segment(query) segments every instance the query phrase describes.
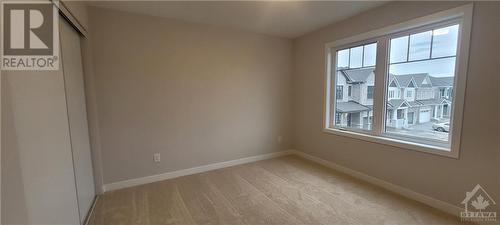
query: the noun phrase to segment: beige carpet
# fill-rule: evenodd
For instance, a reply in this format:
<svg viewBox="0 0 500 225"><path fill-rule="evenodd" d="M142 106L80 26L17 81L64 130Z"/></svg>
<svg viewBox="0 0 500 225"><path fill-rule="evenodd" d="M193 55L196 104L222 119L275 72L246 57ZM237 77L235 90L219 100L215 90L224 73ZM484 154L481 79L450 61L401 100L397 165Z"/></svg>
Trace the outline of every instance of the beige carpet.
<svg viewBox="0 0 500 225"><path fill-rule="evenodd" d="M399 224L403 225L430 224L460 224L459 220L452 216L356 179L294 156L287 156L228 168L110 192L100 197L92 214L89 218L89 225L118 225L203 224L360 224Z"/></svg>

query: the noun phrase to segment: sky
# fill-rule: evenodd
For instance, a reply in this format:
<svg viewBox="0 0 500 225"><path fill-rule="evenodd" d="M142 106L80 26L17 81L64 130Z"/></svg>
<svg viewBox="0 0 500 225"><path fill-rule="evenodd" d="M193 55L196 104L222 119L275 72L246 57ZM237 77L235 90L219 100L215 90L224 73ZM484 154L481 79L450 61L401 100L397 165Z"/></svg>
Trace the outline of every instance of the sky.
<svg viewBox="0 0 500 225"><path fill-rule="evenodd" d="M390 61L389 72L398 75L402 74L423 73L428 73L433 76L439 77L454 76L455 64L455 57L448 57L456 55L458 32L458 25L455 25L443 28L391 39L390 56ZM339 68L348 66L350 61L350 67L355 68L375 65L376 51L376 43L363 46L356 47L339 51L337 56ZM432 50L432 58L447 57L447 58L433 59L424 61L412 62L406 62L408 56L409 61L429 59ZM407 52L409 45L409 53Z"/></svg>

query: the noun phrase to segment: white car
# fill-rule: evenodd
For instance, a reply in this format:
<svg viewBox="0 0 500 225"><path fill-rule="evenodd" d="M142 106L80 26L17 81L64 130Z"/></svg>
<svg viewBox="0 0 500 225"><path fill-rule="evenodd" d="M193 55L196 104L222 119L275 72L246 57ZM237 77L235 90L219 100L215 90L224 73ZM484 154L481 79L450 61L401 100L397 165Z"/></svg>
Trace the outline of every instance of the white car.
<svg viewBox="0 0 500 225"><path fill-rule="evenodd" d="M433 129L437 131L444 132L449 132L449 122L445 122L441 123L434 123L432 126Z"/></svg>

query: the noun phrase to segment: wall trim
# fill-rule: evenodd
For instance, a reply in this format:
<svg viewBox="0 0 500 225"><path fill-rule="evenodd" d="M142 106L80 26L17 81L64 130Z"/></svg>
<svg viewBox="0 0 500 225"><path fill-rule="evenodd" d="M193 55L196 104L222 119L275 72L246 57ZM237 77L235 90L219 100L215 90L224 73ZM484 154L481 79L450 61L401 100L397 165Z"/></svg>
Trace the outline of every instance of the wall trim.
<svg viewBox="0 0 500 225"><path fill-rule="evenodd" d="M101 195L98 195L94 196L94 198L90 208L85 217L85 219L83 223L83 225L88 225L92 214L93 214L94 210L96 206L96 204L100 196Z"/></svg>
<svg viewBox="0 0 500 225"><path fill-rule="evenodd" d="M174 171L169 172L155 175L143 177L120 181L103 185L103 191L106 192L139 185L180 177L209 171L252 162L268 159L279 157L292 154L294 151L290 150L281 151L242 158L228 161L221 162L195 167Z"/></svg>
<svg viewBox="0 0 500 225"><path fill-rule="evenodd" d="M329 168L346 174L359 179L393 192L413 200L417 201L455 216L459 216L461 211L463 211L463 209L455 205L431 197L414 191L410 189L391 183L355 170L351 169L306 153L296 150L290 150L293 154L303 158L314 162L320 164Z"/></svg>

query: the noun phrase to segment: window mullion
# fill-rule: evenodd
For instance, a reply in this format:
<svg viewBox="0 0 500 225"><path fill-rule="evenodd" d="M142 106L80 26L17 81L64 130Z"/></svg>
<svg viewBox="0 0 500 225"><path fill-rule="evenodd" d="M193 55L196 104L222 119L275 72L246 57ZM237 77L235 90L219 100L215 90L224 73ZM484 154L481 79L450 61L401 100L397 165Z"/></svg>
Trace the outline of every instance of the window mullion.
<svg viewBox="0 0 500 225"><path fill-rule="evenodd" d="M377 50L375 75L375 83L373 103L373 126L372 133L376 135L380 135L383 131L384 127L385 95L386 91L386 76L388 69L388 65L387 61L388 57L388 53L389 37L382 37L377 40Z"/></svg>

